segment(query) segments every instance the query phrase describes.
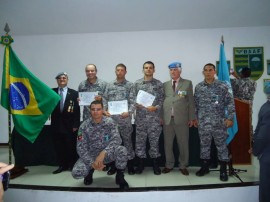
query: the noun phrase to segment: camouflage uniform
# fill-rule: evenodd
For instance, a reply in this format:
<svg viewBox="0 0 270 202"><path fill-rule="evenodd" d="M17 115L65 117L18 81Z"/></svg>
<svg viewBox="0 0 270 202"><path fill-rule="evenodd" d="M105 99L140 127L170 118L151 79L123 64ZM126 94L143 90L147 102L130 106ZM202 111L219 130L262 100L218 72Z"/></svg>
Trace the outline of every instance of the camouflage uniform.
<svg viewBox="0 0 270 202"><path fill-rule="evenodd" d="M96 83L93 84L91 83L87 80L82 81L79 85L78 90L78 92L98 92L98 95L102 96L102 98L107 84L106 82L98 78L97 77ZM83 111L83 121L88 119L90 115L90 113L89 104L88 106L84 106Z"/></svg>
<svg viewBox="0 0 270 202"><path fill-rule="evenodd" d="M233 97L229 90L228 86L223 82L216 79L213 83L209 84L204 81L196 85L195 90L194 98L195 104L195 109L198 122L198 128L200 139L200 158L206 160L210 159L210 153L211 141L213 137L217 148L218 152L218 159L225 162L229 161L227 145L226 144L226 140L228 136L227 129L224 123L225 119L233 120L235 109ZM228 111L228 117L226 117L225 110L226 108Z"/></svg>
<svg viewBox="0 0 270 202"><path fill-rule="evenodd" d="M129 115L127 118L123 118L119 115L112 115L111 118L117 123L120 134L123 141L123 145L127 148L128 152L128 158L129 160L133 159L135 155L132 143L132 135L133 129L131 121L133 112L134 112L134 88L132 83L126 80L120 83L116 80L108 84L104 93L104 109L108 111L108 102L111 101L120 101L127 100L128 102L128 109Z"/></svg>
<svg viewBox="0 0 270 202"><path fill-rule="evenodd" d="M231 83L233 91L234 97L239 99L241 100L248 101L251 105L252 106L253 101L255 92L256 90L256 85L257 87L256 81L253 80L249 78L242 78L238 79L231 79Z"/></svg>
<svg viewBox="0 0 270 202"><path fill-rule="evenodd" d="M231 83L234 97L247 102L250 104L250 112L251 114L250 119L250 123L253 123L252 122L252 115L253 111L252 109L254 96L256 89L257 85L256 81L253 80L249 78L241 78L239 79L231 79ZM252 124L250 124L250 135L251 139L253 135L253 128Z"/></svg>
<svg viewBox="0 0 270 202"><path fill-rule="evenodd" d="M78 132L77 143L77 152L79 156L78 160L74 166L72 172L72 176L77 179L82 178L87 176L89 172L92 168L91 166L100 152L105 151L106 155L104 160L104 164L110 163L115 160L117 169L125 169L128 160L127 155L127 149L123 146L121 146L121 139L117 127L112 119L108 117L103 116L101 123L95 123L92 119L88 119L82 123L80 127Z"/></svg>
<svg viewBox="0 0 270 202"><path fill-rule="evenodd" d="M146 108L137 108L135 117L136 131L136 146L135 151L136 155L140 158L147 158L146 151L146 142L148 137L150 145L149 156L152 158L156 158L160 156L159 149L159 139L161 132L162 128L160 122L160 118L161 108L163 103L164 97L164 91L162 82L154 78L150 81L145 81L144 78L137 80L134 84L136 96L140 89L151 94L155 96L155 99L152 105L153 106L157 107L157 110L153 112L149 112Z"/></svg>

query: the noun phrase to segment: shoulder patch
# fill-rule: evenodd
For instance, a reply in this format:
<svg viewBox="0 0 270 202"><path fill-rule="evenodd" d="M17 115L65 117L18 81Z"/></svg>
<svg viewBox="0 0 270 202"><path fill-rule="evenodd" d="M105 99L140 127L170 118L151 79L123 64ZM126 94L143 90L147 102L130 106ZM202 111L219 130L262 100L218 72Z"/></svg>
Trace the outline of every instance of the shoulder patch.
<svg viewBox="0 0 270 202"><path fill-rule="evenodd" d="M81 130L79 130L77 136L77 140L80 141L83 139L82 133Z"/></svg>

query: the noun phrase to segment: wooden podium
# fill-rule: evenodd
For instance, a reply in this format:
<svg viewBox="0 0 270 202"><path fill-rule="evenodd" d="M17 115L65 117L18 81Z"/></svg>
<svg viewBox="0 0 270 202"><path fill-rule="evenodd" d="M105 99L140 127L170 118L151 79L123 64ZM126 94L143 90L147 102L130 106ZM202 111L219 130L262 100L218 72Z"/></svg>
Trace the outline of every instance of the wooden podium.
<svg viewBox="0 0 270 202"><path fill-rule="evenodd" d="M232 158L232 163L235 164L250 165L251 163L251 156L248 152L251 146L251 140L252 128L251 121L252 117L252 113L250 105L248 102L236 99L234 99L235 101L236 117L237 115L238 131L234 138L229 145L230 150Z"/></svg>

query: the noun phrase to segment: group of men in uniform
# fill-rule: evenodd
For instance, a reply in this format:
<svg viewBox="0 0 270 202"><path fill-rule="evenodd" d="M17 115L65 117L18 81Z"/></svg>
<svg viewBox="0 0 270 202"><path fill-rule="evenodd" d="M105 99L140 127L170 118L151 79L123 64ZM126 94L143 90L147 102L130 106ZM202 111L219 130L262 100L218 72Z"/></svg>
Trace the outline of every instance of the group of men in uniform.
<svg viewBox="0 0 270 202"><path fill-rule="evenodd" d="M67 95L63 103L73 103L72 111L67 107L61 112L59 103L55 110L59 113L72 113L75 121L70 123L70 131L68 136L77 137L77 152L79 157L76 163L72 160L68 163L60 164L58 169L54 173L59 173L64 170L71 169L70 165L74 165L72 169L73 178L84 178L84 185L92 184L94 170L104 170L108 164L111 169L107 172L110 176L116 172L116 182L122 190L130 187L124 178L124 171L127 166L130 175L143 173L144 167L144 159L147 158L146 145L148 139L150 147L148 153L152 161L154 174L169 173L174 167L173 141L175 137L179 148L179 171L184 175L190 175L187 169L189 158L189 127L198 127L199 131L201 150L202 167L195 175L202 176L209 172L208 162L210 158L210 146L213 137L218 151L218 157L221 163L220 178L223 181L229 180L226 173L226 163L229 159L226 144L227 128L232 126L235 111L234 106L233 96L229 91L229 87L224 83L215 79L216 70L213 64L206 64L203 69L205 80L196 86L194 96L192 82L181 77L182 65L179 61L172 63L168 66L171 79L164 83L154 78L155 66L153 62L148 61L143 64L144 77L132 83L126 80L127 67L123 64L118 64L115 68L116 79L108 84L96 76L98 70L94 64L88 64L85 69L87 79L81 82L78 89L79 92L99 92L90 106L84 106L83 113L83 123L79 126L77 120L79 116L78 93L72 101ZM108 103L112 101L124 101L128 102L128 110L118 115L110 114ZM165 168L161 171L158 160L160 156L159 147L159 139L163 126L164 134L164 144L166 161ZM145 106L136 102L136 97L141 90L155 97L151 106ZM136 141L134 150L132 142L132 115L134 116L136 128ZM56 80L66 80L61 77L68 79L67 74L63 72L57 75ZM62 87L59 82L55 91L59 93ZM136 168L134 168L135 155L138 160ZM54 121L59 118L52 119L52 126ZM67 88L67 81L63 87ZM75 130L78 135L73 135ZM229 110L225 114L225 108Z"/></svg>

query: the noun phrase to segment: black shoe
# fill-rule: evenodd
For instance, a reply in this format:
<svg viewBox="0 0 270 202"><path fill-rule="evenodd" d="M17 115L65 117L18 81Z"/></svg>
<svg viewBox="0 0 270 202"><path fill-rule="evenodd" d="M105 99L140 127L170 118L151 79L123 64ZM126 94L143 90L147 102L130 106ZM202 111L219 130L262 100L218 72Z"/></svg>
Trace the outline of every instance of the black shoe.
<svg viewBox="0 0 270 202"><path fill-rule="evenodd" d="M114 175L116 172L115 162L111 163L110 167L111 166L107 173L107 175Z"/></svg>
<svg viewBox="0 0 270 202"><path fill-rule="evenodd" d="M154 174L156 175L160 175L161 174L161 170L158 166L158 168L153 168Z"/></svg>
<svg viewBox="0 0 270 202"><path fill-rule="evenodd" d="M93 180L93 176L94 168L92 171L91 169L89 173L84 179L84 183L85 185L89 185L92 184Z"/></svg>
<svg viewBox="0 0 270 202"><path fill-rule="evenodd" d="M196 176L199 176L200 177L205 175L209 173L210 172L209 169L209 160L207 159L202 159L201 162L202 160L202 165L199 171L196 172Z"/></svg>
<svg viewBox="0 0 270 202"><path fill-rule="evenodd" d="M63 172L63 171L67 171L69 169L66 167L59 166L58 169L52 172L53 174L57 174Z"/></svg>
<svg viewBox="0 0 270 202"><path fill-rule="evenodd" d="M223 181L228 181L227 168L227 162L223 161L220 161L220 180Z"/></svg>
<svg viewBox="0 0 270 202"><path fill-rule="evenodd" d="M130 175L134 175L135 173L135 169L132 167L128 167L128 174Z"/></svg>
<svg viewBox="0 0 270 202"><path fill-rule="evenodd" d="M138 165L135 169L135 173L137 174L141 174L143 172L144 168L144 159L142 158L138 158Z"/></svg>
<svg viewBox="0 0 270 202"><path fill-rule="evenodd" d="M206 168L202 167L201 169L200 167L200 170L196 172L196 176L199 176L200 177L205 175L209 173L210 172L208 168Z"/></svg>
<svg viewBox="0 0 270 202"><path fill-rule="evenodd" d="M155 175L160 175L161 174L161 170L158 164L158 159L157 158L153 158L153 170Z"/></svg>
<svg viewBox="0 0 270 202"><path fill-rule="evenodd" d="M128 184L124 178L124 170L117 169L117 172L115 180L117 185L119 185L119 187L121 190L125 190L129 189L129 185Z"/></svg>
<svg viewBox="0 0 270 202"><path fill-rule="evenodd" d="M130 175L134 175L135 173L133 162L133 158L132 160L128 160L127 164L128 170L128 174Z"/></svg>
<svg viewBox="0 0 270 202"><path fill-rule="evenodd" d="M220 173L220 180L223 181L228 181L228 176L226 172L222 172L224 173Z"/></svg>
<svg viewBox="0 0 270 202"><path fill-rule="evenodd" d="M144 168L140 167L136 167L138 168L135 168L135 173L137 174L141 174L143 172Z"/></svg>

